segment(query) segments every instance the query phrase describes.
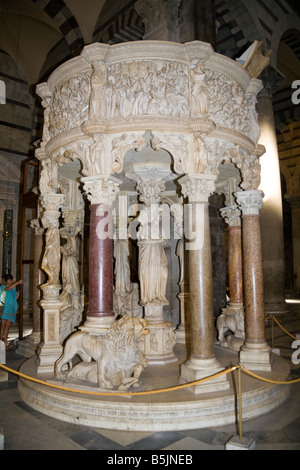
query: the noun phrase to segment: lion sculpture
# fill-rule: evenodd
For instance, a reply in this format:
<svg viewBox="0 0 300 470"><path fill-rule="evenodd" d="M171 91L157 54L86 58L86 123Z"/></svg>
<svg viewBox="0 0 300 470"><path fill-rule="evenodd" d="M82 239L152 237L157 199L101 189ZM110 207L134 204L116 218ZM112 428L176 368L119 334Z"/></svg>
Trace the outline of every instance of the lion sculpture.
<svg viewBox="0 0 300 470"><path fill-rule="evenodd" d="M74 378L88 381L93 383L97 383L100 388L105 389L113 389L115 385L120 390L126 390L133 384L136 388L139 384L139 378L148 363L144 356L139 349L139 343L145 335L149 333L147 320L135 317L125 315L113 323L105 335L94 335L81 331L74 333L67 341L62 355L57 361L55 365L55 376L60 379L65 379ZM74 366L72 366L72 359L77 355L83 360Z"/></svg>

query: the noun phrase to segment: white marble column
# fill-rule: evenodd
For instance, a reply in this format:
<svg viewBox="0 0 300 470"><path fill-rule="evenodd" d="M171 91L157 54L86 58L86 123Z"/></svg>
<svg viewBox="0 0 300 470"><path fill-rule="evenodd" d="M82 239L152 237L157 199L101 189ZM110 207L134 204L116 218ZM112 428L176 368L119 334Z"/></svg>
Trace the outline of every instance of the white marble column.
<svg viewBox="0 0 300 470"><path fill-rule="evenodd" d="M262 206L263 192L258 190L248 190L235 193L238 204L242 212L243 261L244 306L245 310L245 343L242 347L240 353L240 363L250 370L256 370L271 371L271 348L267 345L265 337L264 287L263 284L263 267L262 250L259 213Z"/></svg>
<svg viewBox="0 0 300 470"><path fill-rule="evenodd" d="M188 230L186 225L187 211L185 211L185 235L189 240L186 244L189 257L189 280L190 302L191 342L191 358L181 366L180 383L188 383L220 372L223 368L217 360L214 353L214 322L213 299L212 266L211 253L208 199L215 189L215 176L195 174L197 175L187 175L179 180L183 195L188 198L188 207L189 211ZM226 374L209 381L189 387L196 394L218 391L229 388L229 383Z"/></svg>

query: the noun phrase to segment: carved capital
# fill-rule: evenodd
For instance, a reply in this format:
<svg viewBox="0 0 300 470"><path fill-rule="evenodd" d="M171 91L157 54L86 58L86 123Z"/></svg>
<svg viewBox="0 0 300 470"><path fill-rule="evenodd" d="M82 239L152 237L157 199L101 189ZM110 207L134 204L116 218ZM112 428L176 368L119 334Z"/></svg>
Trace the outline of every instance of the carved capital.
<svg viewBox="0 0 300 470"><path fill-rule="evenodd" d="M241 224L241 212L237 205L234 206L226 207L220 209L221 214L225 221L229 226L230 227L240 226Z"/></svg>
<svg viewBox="0 0 300 470"><path fill-rule="evenodd" d="M189 202L207 202L210 195L214 192L215 188L215 182L216 176L212 175L203 175L193 174L191 175L187 175L178 180L182 188L182 192L184 197L188 197Z"/></svg>
<svg viewBox="0 0 300 470"><path fill-rule="evenodd" d="M76 222L80 221L82 217L82 211L70 210L64 210L62 216L63 214L64 221L64 225L67 226L74 226Z"/></svg>
<svg viewBox="0 0 300 470"><path fill-rule="evenodd" d="M242 211L242 215L259 215L259 212L262 207L264 194L261 190L247 190L249 191L238 192L234 193L237 199L237 202Z"/></svg>
<svg viewBox="0 0 300 470"><path fill-rule="evenodd" d="M277 70L272 67L272 66L268 65L261 73L258 78L263 81L263 88L258 95L258 97L262 96L266 96L271 97L276 91L281 84L284 78L284 76Z"/></svg>
<svg viewBox="0 0 300 470"><path fill-rule="evenodd" d="M42 224L44 228L54 227L58 227L59 223L58 220L60 216L60 209L64 203L65 197L63 194L43 194L40 198L41 203L44 209L44 213L42 219Z"/></svg>
<svg viewBox="0 0 300 470"><path fill-rule="evenodd" d="M108 205L112 205L116 198L117 194L119 191L120 180L114 177L84 177L80 179L83 183L83 189L87 195L87 197L91 202L91 204L98 204L103 203Z"/></svg>
<svg viewBox="0 0 300 470"><path fill-rule="evenodd" d="M153 179L144 180L140 181L137 185L137 192L138 190L140 200L148 207L152 204L158 204L161 199L161 194L165 189L165 183L162 181L157 181Z"/></svg>

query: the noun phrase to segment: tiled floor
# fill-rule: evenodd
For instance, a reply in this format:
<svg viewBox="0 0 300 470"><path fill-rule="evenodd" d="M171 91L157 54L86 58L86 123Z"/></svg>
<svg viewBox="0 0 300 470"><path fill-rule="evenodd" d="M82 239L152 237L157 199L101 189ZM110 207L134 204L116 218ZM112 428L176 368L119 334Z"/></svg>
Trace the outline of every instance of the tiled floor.
<svg viewBox="0 0 300 470"><path fill-rule="evenodd" d="M113 451L170 450L174 451L225 450L225 444L232 436L238 433L235 425L204 429L170 432L158 432L150 433L130 431L122 432L88 427L57 420L34 410L20 400L17 387L17 375L9 373L8 381L0 382L0 423L4 436L4 450L100 450ZM257 450L300 450L300 383L292 384L291 398L278 409L266 415L243 423L243 437L254 439ZM281 355L291 362L293 339L274 323L273 332L273 347L279 349ZM297 305L291 305L292 309L290 314L281 323L287 331L294 335L300 332L300 308L296 309ZM7 366L16 370L25 359L16 354L16 345L7 350ZM300 365L292 365L290 379L300 378ZM271 345L272 330L271 323L267 323L267 337ZM13 340L15 333L12 328L9 339Z"/></svg>

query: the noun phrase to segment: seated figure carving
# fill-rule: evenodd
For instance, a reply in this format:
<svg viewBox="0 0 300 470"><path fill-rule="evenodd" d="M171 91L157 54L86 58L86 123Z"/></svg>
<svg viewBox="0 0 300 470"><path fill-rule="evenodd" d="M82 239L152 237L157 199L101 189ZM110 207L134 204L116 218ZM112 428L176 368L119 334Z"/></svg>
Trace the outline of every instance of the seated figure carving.
<svg viewBox="0 0 300 470"><path fill-rule="evenodd" d="M65 379L74 378L88 381L93 383L97 383L100 388L105 389L113 389L115 385L120 390L126 390L133 384L136 388L139 384L139 378L148 363L139 348L139 343L145 335L149 333L147 326L147 320L140 318L125 315L113 323L105 335L94 335L81 331L75 332L67 341L62 356L58 359L55 365L55 376L60 379ZM83 361L73 366L72 361L77 354Z"/></svg>

